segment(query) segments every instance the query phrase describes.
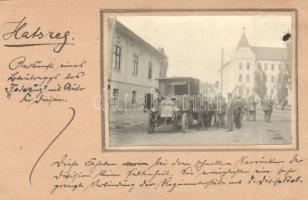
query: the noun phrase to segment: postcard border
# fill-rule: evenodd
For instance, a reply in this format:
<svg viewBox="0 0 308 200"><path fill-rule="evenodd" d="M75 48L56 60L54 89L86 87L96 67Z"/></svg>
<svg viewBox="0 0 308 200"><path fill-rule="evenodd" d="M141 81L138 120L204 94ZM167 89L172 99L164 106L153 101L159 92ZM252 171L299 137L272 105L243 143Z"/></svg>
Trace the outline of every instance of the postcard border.
<svg viewBox="0 0 308 200"><path fill-rule="evenodd" d="M294 8L288 8L266 9L252 9L248 8L246 9L100 9L100 94L102 98L101 103L101 122L102 152L234 152L241 151L256 152L265 151L299 151L299 116L298 93L298 47L298 35L299 37L298 28L298 9ZM251 149L247 148L239 149L126 149L109 149L105 148L106 143L105 138L105 112L103 108L105 102L103 101L104 93L103 94L104 88L104 46L103 42L104 38L104 26L103 22L105 13L153 13L156 12L293 12L295 17L295 36L296 34L295 43L296 47L295 48L295 87L295 119L296 143L295 148L281 149Z"/></svg>

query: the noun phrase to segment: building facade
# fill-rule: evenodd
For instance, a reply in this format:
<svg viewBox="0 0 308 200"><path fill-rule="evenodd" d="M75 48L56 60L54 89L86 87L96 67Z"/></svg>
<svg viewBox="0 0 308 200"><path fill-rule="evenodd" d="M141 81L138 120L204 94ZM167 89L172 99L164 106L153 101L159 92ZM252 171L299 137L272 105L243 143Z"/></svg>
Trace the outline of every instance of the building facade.
<svg viewBox="0 0 308 200"><path fill-rule="evenodd" d="M200 93L206 95L208 98L213 99L220 93L219 86L219 84L218 80L215 84L206 82L201 82L200 87Z"/></svg>
<svg viewBox="0 0 308 200"><path fill-rule="evenodd" d="M239 95L244 98L248 97L250 94L254 94L261 99L265 96L270 96L273 98L277 98L277 94L282 77L290 73L290 63L289 52L287 48L267 47L259 47L250 45L244 30L243 28L243 33L235 50L234 55L232 60L224 64L222 68L223 77L222 81L223 93L225 97L230 93L237 95ZM290 104L290 83L286 87L288 91L288 100ZM260 86L258 93L255 88L262 84L264 82L265 87Z"/></svg>
<svg viewBox="0 0 308 200"><path fill-rule="evenodd" d="M167 77L168 61L163 48L157 49L155 48L136 34L114 18L109 18L109 43L110 47L109 56L109 66L108 88L111 106L117 110L125 110L138 108L142 109L144 102L144 98L147 93L151 93L158 88L158 79Z"/></svg>

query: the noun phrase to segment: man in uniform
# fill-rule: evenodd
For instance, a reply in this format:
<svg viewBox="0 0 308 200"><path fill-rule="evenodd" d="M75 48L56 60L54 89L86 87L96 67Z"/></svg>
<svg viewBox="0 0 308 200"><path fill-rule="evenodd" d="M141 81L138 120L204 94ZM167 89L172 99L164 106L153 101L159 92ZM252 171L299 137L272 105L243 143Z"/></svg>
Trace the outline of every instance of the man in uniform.
<svg viewBox="0 0 308 200"><path fill-rule="evenodd" d="M208 108L207 101L207 97L203 94L200 93L196 99L196 110L198 114L198 129L200 128L204 128L206 127L207 113L207 106Z"/></svg>
<svg viewBox="0 0 308 200"><path fill-rule="evenodd" d="M232 97L232 95L230 92L228 95L228 101L226 111L227 109L227 131L233 131L233 125L234 121L233 116L234 100Z"/></svg>
<svg viewBox="0 0 308 200"><path fill-rule="evenodd" d="M227 109L227 105L226 100L223 96L221 96L222 102L221 101L222 105L220 119L221 123L221 127L224 128L226 127L225 120L226 113Z"/></svg>
<svg viewBox="0 0 308 200"><path fill-rule="evenodd" d="M237 129L240 129L241 127L241 120L242 118L244 105L242 100L240 96L237 96L235 100L233 111L234 118L234 122Z"/></svg>
<svg viewBox="0 0 308 200"><path fill-rule="evenodd" d="M248 99L243 99L243 107L245 118L248 122L249 120L249 110Z"/></svg>
<svg viewBox="0 0 308 200"><path fill-rule="evenodd" d="M202 105L201 110L202 114L203 126L205 129L207 126L208 121L209 105L208 97L204 95L202 99Z"/></svg>
<svg viewBox="0 0 308 200"><path fill-rule="evenodd" d="M213 99L208 99L208 107L207 111L208 109L207 122L207 127L211 127L212 121L213 115L214 117L214 111L215 113L214 109L215 105L214 104Z"/></svg>
<svg viewBox="0 0 308 200"><path fill-rule="evenodd" d="M264 101L263 102L264 117L266 123L267 122L269 123L271 119L271 116L273 108L274 103L271 97L271 95L268 99L266 96Z"/></svg>
<svg viewBox="0 0 308 200"><path fill-rule="evenodd" d="M247 106L248 104L248 121L253 120L251 121L256 121L256 105L257 103L254 96L252 94L248 99Z"/></svg>
<svg viewBox="0 0 308 200"><path fill-rule="evenodd" d="M288 100L286 99L284 99L282 105L281 110L284 110L285 106L288 104Z"/></svg>
<svg viewBox="0 0 308 200"><path fill-rule="evenodd" d="M215 127L220 128L224 128L225 126L225 118L226 104L225 100L220 92L217 97L216 95L215 102Z"/></svg>

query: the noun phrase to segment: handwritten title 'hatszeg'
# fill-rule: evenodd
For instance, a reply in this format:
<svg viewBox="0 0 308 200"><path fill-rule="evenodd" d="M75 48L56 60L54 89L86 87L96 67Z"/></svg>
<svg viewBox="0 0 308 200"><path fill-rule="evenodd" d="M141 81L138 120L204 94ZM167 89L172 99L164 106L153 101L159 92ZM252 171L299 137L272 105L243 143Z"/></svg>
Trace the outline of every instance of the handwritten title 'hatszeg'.
<svg viewBox="0 0 308 200"><path fill-rule="evenodd" d="M2 36L3 39L9 43L4 44L5 47L16 48L21 48L43 46L53 46L53 52L58 53L62 51L65 46L70 45L75 45L69 41L74 40L69 30L64 31L64 32L48 30L44 30L41 26L36 26L29 24L26 17L24 17L20 20L7 22L5 23L8 27L9 31L4 33ZM36 28L31 28L34 26Z"/></svg>

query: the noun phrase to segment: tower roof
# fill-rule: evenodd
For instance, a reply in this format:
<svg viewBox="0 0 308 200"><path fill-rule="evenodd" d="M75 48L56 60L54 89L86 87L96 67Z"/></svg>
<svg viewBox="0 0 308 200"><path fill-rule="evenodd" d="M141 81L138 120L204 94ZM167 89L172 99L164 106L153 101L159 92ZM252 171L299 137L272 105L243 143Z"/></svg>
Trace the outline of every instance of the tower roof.
<svg viewBox="0 0 308 200"><path fill-rule="evenodd" d="M250 47L247 37L245 33L245 27L243 27L243 32L238 44L236 49L240 48L241 47Z"/></svg>

